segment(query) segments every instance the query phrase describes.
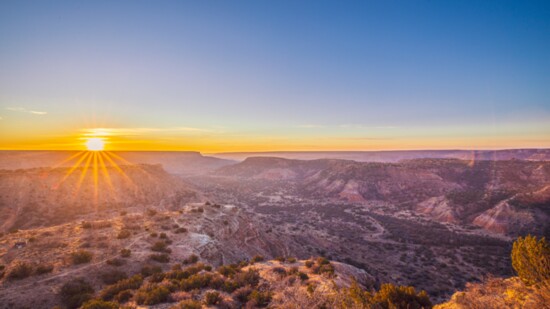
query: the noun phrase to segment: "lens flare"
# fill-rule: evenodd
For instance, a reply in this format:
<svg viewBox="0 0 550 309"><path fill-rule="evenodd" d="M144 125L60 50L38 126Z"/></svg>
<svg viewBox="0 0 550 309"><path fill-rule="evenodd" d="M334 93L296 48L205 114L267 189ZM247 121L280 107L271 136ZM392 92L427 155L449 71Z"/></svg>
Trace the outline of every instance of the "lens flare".
<svg viewBox="0 0 550 309"><path fill-rule="evenodd" d="M104 145L105 143L103 139L99 138L88 138L86 142L86 148L90 151L101 151L104 149Z"/></svg>

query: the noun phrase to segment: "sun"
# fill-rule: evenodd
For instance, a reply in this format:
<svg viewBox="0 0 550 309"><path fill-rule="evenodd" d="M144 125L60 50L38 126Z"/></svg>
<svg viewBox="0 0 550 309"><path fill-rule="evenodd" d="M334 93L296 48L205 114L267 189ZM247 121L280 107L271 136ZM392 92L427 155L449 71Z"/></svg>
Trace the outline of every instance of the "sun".
<svg viewBox="0 0 550 309"><path fill-rule="evenodd" d="M104 148L105 141L101 138L88 138L86 142L86 148L90 151L102 151Z"/></svg>

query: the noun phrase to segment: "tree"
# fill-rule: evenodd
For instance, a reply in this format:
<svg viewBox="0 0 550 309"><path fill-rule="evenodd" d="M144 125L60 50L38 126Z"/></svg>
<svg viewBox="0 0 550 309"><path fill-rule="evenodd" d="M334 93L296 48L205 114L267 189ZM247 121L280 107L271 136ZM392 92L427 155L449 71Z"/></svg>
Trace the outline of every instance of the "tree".
<svg viewBox="0 0 550 309"><path fill-rule="evenodd" d="M511 256L512 260L512 265L520 278L526 285L536 285L541 284L548 285L550 281L550 248L544 237L537 240L537 237L529 235L524 238L520 237L514 242Z"/></svg>

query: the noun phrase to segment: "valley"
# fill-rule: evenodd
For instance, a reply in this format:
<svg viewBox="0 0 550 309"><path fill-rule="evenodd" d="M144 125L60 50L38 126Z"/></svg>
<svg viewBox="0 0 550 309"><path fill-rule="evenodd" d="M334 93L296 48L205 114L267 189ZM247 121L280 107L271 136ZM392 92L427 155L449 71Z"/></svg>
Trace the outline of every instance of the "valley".
<svg viewBox="0 0 550 309"><path fill-rule="evenodd" d="M3 268L0 284L0 299L5 300L3 308L52 307L59 303L59 289L67 280L86 277L96 291L106 286L101 274L117 271L130 276L153 266L167 272L173 263L181 263L191 257L215 267L249 260L256 256L274 259L281 257L305 260L321 256L343 267L352 267L354 275L362 274L362 285L378 289L384 283L413 286L419 290L426 290L434 303L442 302L469 283L481 281L488 277L508 277L513 275L510 258L511 243L516 236L529 234L548 236L550 162L532 160L466 161L455 159L413 159L395 163L365 162L337 159L303 160L261 157L230 163L207 157L201 164L213 164L202 173L196 173L197 157L187 162L181 158L168 166L179 166L178 170L163 167L164 156L148 156L150 164L134 164L124 156L124 161L97 167L97 178L93 177L95 168L81 165L0 170L0 205L1 211L0 264ZM22 262L31 268L49 270L14 280L9 274ZM91 259L83 264L74 263L74 254L81 251L89 252ZM24 293L13 293L33 286L32 297ZM121 259L124 249L132 253ZM351 279L342 275L343 283Z"/></svg>

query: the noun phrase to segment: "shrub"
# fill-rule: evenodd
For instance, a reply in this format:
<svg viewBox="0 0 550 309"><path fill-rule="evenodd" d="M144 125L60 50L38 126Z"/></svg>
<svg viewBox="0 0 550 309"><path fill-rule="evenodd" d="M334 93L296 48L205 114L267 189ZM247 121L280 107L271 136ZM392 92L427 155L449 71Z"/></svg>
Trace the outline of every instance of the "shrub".
<svg viewBox="0 0 550 309"><path fill-rule="evenodd" d="M306 274L302 272L298 272L297 275L299 279L300 277L300 280L304 281L309 279L309 276Z"/></svg>
<svg viewBox="0 0 550 309"><path fill-rule="evenodd" d="M376 292L372 298L371 302L375 307L390 308L431 308L432 305L426 292L422 291L416 294L414 287L406 286L396 286L392 284L382 284L380 290Z"/></svg>
<svg viewBox="0 0 550 309"><path fill-rule="evenodd" d="M175 233L186 233L188 230L186 228L182 227L178 228L175 230Z"/></svg>
<svg viewBox="0 0 550 309"><path fill-rule="evenodd" d="M92 228L92 224L91 223L86 221L82 221L81 226L82 228L86 229L90 229Z"/></svg>
<svg viewBox="0 0 550 309"><path fill-rule="evenodd" d="M127 215L127 211L121 211L120 214L120 216L124 216Z"/></svg>
<svg viewBox="0 0 550 309"><path fill-rule="evenodd" d="M183 264L189 264L196 263L199 259L199 257L197 255L193 254L191 255L183 261Z"/></svg>
<svg viewBox="0 0 550 309"><path fill-rule="evenodd" d="M139 288L143 282L143 277L140 275L134 275L133 277L126 279L121 280L115 284L108 286L101 291L100 296L103 300L110 300L118 294L123 291L128 290L134 290Z"/></svg>
<svg viewBox="0 0 550 309"><path fill-rule="evenodd" d="M98 299L93 299L88 301L80 308L83 309L115 309L119 308L118 304L117 304L113 302L109 302Z"/></svg>
<svg viewBox="0 0 550 309"><path fill-rule="evenodd" d="M279 256L275 258L275 260L280 262L282 263L286 260L285 257L281 256Z"/></svg>
<svg viewBox="0 0 550 309"><path fill-rule="evenodd" d="M289 257L288 259L287 257L287 262L290 263L294 263L298 260L294 257Z"/></svg>
<svg viewBox="0 0 550 309"><path fill-rule="evenodd" d="M256 255L251 259L251 263L261 262L264 261L264 257L260 255Z"/></svg>
<svg viewBox="0 0 550 309"><path fill-rule="evenodd" d="M163 232L159 234L159 238L163 239L167 239L168 238L166 233Z"/></svg>
<svg viewBox="0 0 550 309"><path fill-rule="evenodd" d="M330 261L327 259L323 257L318 257L316 260L317 264L321 266L322 265L326 265L330 264Z"/></svg>
<svg viewBox="0 0 550 309"><path fill-rule="evenodd" d="M33 270L32 265L26 262L20 261L19 261L15 263L15 264L9 271L7 275L7 278L11 280L16 280L23 279L28 277L32 274Z"/></svg>
<svg viewBox="0 0 550 309"><path fill-rule="evenodd" d="M184 300L169 309L201 309L202 307L201 303L197 301L193 300Z"/></svg>
<svg viewBox="0 0 550 309"><path fill-rule="evenodd" d="M286 268L280 267L273 267L271 271L275 274L281 277L285 277L287 274L286 270L284 269Z"/></svg>
<svg viewBox="0 0 550 309"><path fill-rule="evenodd" d="M242 287L234 291L232 295L233 295L233 297L239 301L239 302L244 303L248 300L248 298L252 291L252 288L247 286L248 287Z"/></svg>
<svg viewBox="0 0 550 309"><path fill-rule="evenodd" d="M325 264L320 267L319 272L320 274L324 274L330 277L332 277L334 274L334 267L331 265L333 264Z"/></svg>
<svg viewBox="0 0 550 309"><path fill-rule="evenodd" d="M269 303L271 300L271 293L268 291L263 291L253 290L250 294L248 298L250 304L257 307L266 307Z"/></svg>
<svg viewBox="0 0 550 309"><path fill-rule="evenodd" d="M149 256L149 260L150 259L157 262L162 263L168 263L170 260L170 258L168 254L164 253L160 254L152 254Z"/></svg>
<svg viewBox="0 0 550 309"><path fill-rule="evenodd" d="M60 294L62 301L67 307L71 309L80 307L83 303L91 299L94 292L94 290L92 286L82 278L77 278L64 284L61 289Z"/></svg>
<svg viewBox="0 0 550 309"><path fill-rule="evenodd" d="M158 234L155 232L153 232L149 235L152 237L158 237Z"/></svg>
<svg viewBox="0 0 550 309"><path fill-rule="evenodd" d="M155 216L157 213L157 211L153 209L148 209L147 211L147 215L151 217Z"/></svg>
<svg viewBox="0 0 550 309"><path fill-rule="evenodd" d="M94 255L90 252L85 250L79 250L72 253L71 254L71 258L74 265L78 264L87 263L91 261L93 256Z"/></svg>
<svg viewBox="0 0 550 309"><path fill-rule="evenodd" d="M115 270L113 271L108 271L101 274L101 280L106 284L113 284L119 282L119 281L127 278L127 274L126 273L122 271Z"/></svg>
<svg viewBox="0 0 550 309"><path fill-rule="evenodd" d="M131 255L131 250L129 249L121 249L120 253L121 257L125 257L124 258L132 256Z"/></svg>
<svg viewBox="0 0 550 309"><path fill-rule="evenodd" d="M131 232L127 230L123 229L125 230L121 230L117 236L117 239L125 239L130 237L131 236Z"/></svg>
<svg viewBox="0 0 550 309"><path fill-rule="evenodd" d="M167 249L167 244L163 241L156 241L151 248L152 251L161 252L165 252Z"/></svg>
<svg viewBox="0 0 550 309"><path fill-rule="evenodd" d="M106 264L117 267L121 266L125 264L125 260L123 260L118 258L114 258L106 261Z"/></svg>
<svg viewBox="0 0 550 309"><path fill-rule="evenodd" d="M211 306L211 305L215 305L221 302L222 300L222 298L219 292L215 291L207 291L204 296L204 300L205 304Z"/></svg>
<svg viewBox="0 0 550 309"><path fill-rule="evenodd" d="M169 300L170 291L167 287L163 286L155 285L148 285L144 287L137 291L134 297L137 303L147 305L153 305L165 302Z"/></svg>
<svg viewBox="0 0 550 309"><path fill-rule="evenodd" d="M520 237L514 242L511 256L512 260L512 266L522 281L527 285L534 285L539 283L548 282L550 279L550 249L544 237L538 240L535 236L528 235L524 238Z"/></svg>
<svg viewBox="0 0 550 309"><path fill-rule="evenodd" d="M217 272L226 277L229 277L233 275L237 272L237 270L236 268L229 265L220 265L222 266L218 267Z"/></svg>
<svg viewBox="0 0 550 309"><path fill-rule="evenodd" d="M35 272L38 276L39 275L52 272L54 268L55 267L51 264L40 264L36 267Z"/></svg>
<svg viewBox="0 0 550 309"><path fill-rule="evenodd" d="M204 288L209 287L210 284L214 276L210 273L202 273L200 274L195 274L186 279L180 281L180 288L185 291L190 291L196 289L200 289Z"/></svg>
<svg viewBox="0 0 550 309"><path fill-rule="evenodd" d="M314 264L314 262L310 260L306 260L308 261L305 261L305 265L307 268L311 268Z"/></svg>
<svg viewBox="0 0 550 309"><path fill-rule="evenodd" d="M234 280L239 287L250 285L250 286L254 287L258 285L260 280L260 276L257 270L251 268L244 272L237 273L234 277Z"/></svg>
<svg viewBox="0 0 550 309"><path fill-rule="evenodd" d="M120 292L113 298L119 303L124 303L130 300L133 296L132 290L124 290Z"/></svg>
<svg viewBox="0 0 550 309"><path fill-rule="evenodd" d="M165 273L159 272L161 273L155 273L151 275L149 279L150 281L151 282L158 283L164 280L166 277Z"/></svg>
<svg viewBox="0 0 550 309"><path fill-rule="evenodd" d="M151 276L152 275L156 273L160 273L162 272L162 268L159 266L150 265L146 265L141 268L141 274L145 277Z"/></svg>

